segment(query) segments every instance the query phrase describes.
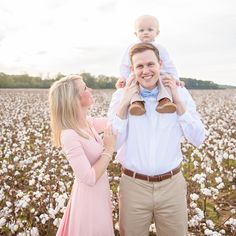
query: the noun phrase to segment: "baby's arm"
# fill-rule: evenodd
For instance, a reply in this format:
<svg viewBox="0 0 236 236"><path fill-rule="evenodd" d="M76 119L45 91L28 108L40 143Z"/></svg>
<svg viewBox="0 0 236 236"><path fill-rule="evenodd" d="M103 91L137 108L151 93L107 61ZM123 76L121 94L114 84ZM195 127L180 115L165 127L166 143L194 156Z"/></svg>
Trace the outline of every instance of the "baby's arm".
<svg viewBox="0 0 236 236"><path fill-rule="evenodd" d="M120 68L120 72L121 78L118 79L115 86L116 86L117 90L119 88L121 88L125 87L126 81L129 77L131 73L131 64L129 56L129 51L132 45L130 45L125 51L125 52L122 58Z"/></svg>
<svg viewBox="0 0 236 236"><path fill-rule="evenodd" d="M163 66L161 72L162 77L164 78L166 73L167 74L170 75L175 81L177 86L185 87L183 86L185 85L183 81L180 81L178 75L177 70L168 52L164 47L159 44L157 45L156 45L159 51L161 60L162 60L163 64Z"/></svg>
<svg viewBox="0 0 236 236"><path fill-rule="evenodd" d="M122 77L123 78L118 78L117 82L116 82L115 86L117 89L125 87L126 81L126 79Z"/></svg>

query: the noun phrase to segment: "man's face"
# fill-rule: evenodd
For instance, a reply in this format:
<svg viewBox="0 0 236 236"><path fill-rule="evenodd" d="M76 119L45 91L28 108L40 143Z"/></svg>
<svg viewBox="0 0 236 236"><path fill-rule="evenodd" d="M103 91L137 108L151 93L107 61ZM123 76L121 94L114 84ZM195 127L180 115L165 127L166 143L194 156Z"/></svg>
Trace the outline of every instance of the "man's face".
<svg viewBox="0 0 236 236"><path fill-rule="evenodd" d="M158 62L158 60L154 52L150 50L146 50L146 51L133 55L132 60L132 70L136 79L142 87L147 88L145 89L151 90L157 86L158 79L160 74L161 62Z"/></svg>

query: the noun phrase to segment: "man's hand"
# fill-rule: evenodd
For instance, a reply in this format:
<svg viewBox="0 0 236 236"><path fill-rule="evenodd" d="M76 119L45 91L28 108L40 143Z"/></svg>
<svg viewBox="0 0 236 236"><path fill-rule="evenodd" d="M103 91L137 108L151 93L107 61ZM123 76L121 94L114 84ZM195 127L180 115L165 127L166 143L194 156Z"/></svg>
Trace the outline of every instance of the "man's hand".
<svg viewBox="0 0 236 236"><path fill-rule="evenodd" d="M117 112L117 116L121 118L121 119L125 119L127 118L128 108L130 104L131 100L131 99L134 95L136 93L139 91L139 86L138 86L134 77L132 77L128 79L127 78L126 85L124 88L124 92L120 101L120 103Z"/></svg>
<svg viewBox="0 0 236 236"><path fill-rule="evenodd" d="M161 76L161 78L162 82L165 87L169 87L172 93L175 91L173 90L177 90L177 86L176 81L172 76L168 74L165 74Z"/></svg>
<svg viewBox="0 0 236 236"><path fill-rule="evenodd" d="M137 84L134 76L131 76L127 79L126 84L124 88L124 92L123 96L121 100L122 102L130 104L131 98L135 95L133 94L138 93L139 89L139 88L138 84Z"/></svg>
<svg viewBox="0 0 236 236"><path fill-rule="evenodd" d="M185 111L185 107L183 105L178 93L177 89L176 80L172 78L173 77L167 74L162 77L162 81L163 85L170 88L172 95L173 102L176 104L176 109L177 109L176 111L178 115L182 115Z"/></svg>

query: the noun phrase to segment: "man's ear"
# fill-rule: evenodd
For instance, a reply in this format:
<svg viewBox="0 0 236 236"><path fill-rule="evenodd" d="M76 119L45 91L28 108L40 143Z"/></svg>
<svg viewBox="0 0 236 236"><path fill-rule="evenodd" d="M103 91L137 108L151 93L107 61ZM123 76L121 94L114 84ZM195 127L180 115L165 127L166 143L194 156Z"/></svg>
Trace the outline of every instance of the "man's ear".
<svg viewBox="0 0 236 236"><path fill-rule="evenodd" d="M134 73L134 69L132 65L130 66L130 70L133 74Z"/></svg>
<svg viewBox="0 0 236 236"><path fill-rule="evenodd" d="M156 33L156 38L159 34L160 32L159 29Z"/></svg>
<svg viewBox="0 0 236 236"><path fill-rule="evenodd" d="M161 70L163 67L163 62L160 58L159 63Z"/></svg>
<svg viewBox="0 0 236 236"><path fill-rule="evenodd" d="M137 38L137 32L134 32L134 34Z"/></svg>

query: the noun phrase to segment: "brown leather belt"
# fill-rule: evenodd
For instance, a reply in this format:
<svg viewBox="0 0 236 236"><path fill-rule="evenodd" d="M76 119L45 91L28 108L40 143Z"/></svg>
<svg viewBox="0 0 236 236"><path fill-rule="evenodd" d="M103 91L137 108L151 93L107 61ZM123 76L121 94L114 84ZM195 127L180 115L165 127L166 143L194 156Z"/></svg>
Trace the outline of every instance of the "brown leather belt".
<svg viewBox="0 0 236 236"><path fill-rule="evenodd" d="M172 177L174 175L180 172L181 168L180 164L178 167L168 172L161 174L162 175L149 176L138 173L136 173L128 169L124 168L123 169L123 173L128 176L143 180L145 180L151 182L159 182L167 179Z"/></svg>

